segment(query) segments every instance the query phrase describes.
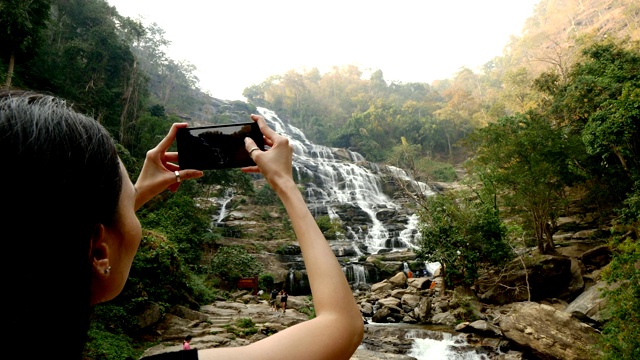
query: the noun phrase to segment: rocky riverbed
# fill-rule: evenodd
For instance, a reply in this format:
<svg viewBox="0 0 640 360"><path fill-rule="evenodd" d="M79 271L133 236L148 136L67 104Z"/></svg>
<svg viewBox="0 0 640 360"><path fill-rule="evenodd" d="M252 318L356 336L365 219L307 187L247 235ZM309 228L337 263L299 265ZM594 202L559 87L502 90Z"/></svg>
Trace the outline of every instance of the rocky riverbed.
<svg viewBox="0 0 640 360"><path fill-rule="evenodd" d="M608 262L607 247L597 242L574 239L559 247L560 256L529 255L528 286L524 300L520 293L498 292L492 286L484 285L474 291L461 289L443 290L439 276L409 278L401 270L392 277L373 284L367 290L354 290L354 296L361 309L365 326L365 340L351 359L380 359L421 360L425 358L413 356L417 339L454 339L455 351L476 354L477 359L595 359L592 346L598 339L601 322L606 320L600 312L605 300L600 297L600 289L608 286L599 279L600 270ZM188 334L193 335L192 346L200 349L247 345L310 318L312 303L310 296L290 296L286 313L273 311L265 298L239 291L232 294L230 300L221 300L194 310L178 305L161 318L154 318L159 312L150 305L146 321L153 324L153 333L159 344L147 350L143 356L180 349L182 339ZM524 274L513 274L498 282L505 288L519 288L525 283ZM539 286L536 278L542 279L553 286Z"/></svg>

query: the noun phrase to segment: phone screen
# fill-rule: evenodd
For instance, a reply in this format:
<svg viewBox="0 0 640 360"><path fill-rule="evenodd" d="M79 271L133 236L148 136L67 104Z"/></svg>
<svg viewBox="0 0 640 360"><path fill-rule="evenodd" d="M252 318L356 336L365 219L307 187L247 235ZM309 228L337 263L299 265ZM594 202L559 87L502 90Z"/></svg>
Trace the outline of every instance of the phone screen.
<svg viewBox="0 0 640 360"><path fill-rule="evenodd" d="M193 169L202 170L232 168L237 168L256 165L249 155L244 144L244 137L251 137L260 149L264 151L264 140L257 123L253 122L243 123L181 128L177 132L178 163L181 169Z"/></svg>

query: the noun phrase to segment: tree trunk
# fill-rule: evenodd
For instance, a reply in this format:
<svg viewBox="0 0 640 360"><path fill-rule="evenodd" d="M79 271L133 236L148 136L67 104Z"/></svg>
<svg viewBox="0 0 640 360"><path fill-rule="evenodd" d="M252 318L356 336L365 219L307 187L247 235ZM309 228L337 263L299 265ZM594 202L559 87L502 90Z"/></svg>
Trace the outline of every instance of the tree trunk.
<svg viewBox="0 0 640 360"><path fill-rule="evenodd" d="M614 153L618 158L626 173L629 174L630 172L628 168L627 163L624 156L620 150L616 146L612 146L610 147Z"/></svg>
<svg viewBox="0 0 640 360"><path fill-rule="evenodd" d="M131 73L129 74L130 78L129 83L126 87L123 96L124 103L123 108L120 119L120 143L128 149L129 142L127 136L128 126L130 123L129 118L131 118L131 121L135 120L135 117L129 117L129 108L133 100L134 96L137 74L137 59L134 59ZM137 104L132 105L136 106Z"/></svg>
<svg viewBox="0 0 640 360"><path fill-rule="evenodd" d="M12 79L14 71L15 61L15 50L12 50L10 57L9 62L5 84L5 87L10 88L11 88L12 84Z"/></svg>

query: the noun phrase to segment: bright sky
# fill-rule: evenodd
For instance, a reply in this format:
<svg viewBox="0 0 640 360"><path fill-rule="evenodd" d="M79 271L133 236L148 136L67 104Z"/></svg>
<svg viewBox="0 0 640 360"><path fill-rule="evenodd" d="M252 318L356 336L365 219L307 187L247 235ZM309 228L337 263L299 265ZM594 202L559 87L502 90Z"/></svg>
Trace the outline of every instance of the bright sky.
<svg viewBox="0 0 640 360"><path fill-rule="evenodd" d="M332 66L356 65L362 70L382 70L385 80L392 81L430 83L435 80L451 78L461 67L476 69L496 56L500 56L511 35L519 35L526 19L532 15L538 0L339 0L234 0L218 1L196 0L107 0L121 15L142 19L144 24L156 23L166 32L164 37L172 43L166 53L175 61L186 60L195 65L201 88L215 97L228 100L244 100L242 93L244 88L260 83L270 76L282 74L292 69L302 70L317 67L323 72L329 71Z"/></svg>

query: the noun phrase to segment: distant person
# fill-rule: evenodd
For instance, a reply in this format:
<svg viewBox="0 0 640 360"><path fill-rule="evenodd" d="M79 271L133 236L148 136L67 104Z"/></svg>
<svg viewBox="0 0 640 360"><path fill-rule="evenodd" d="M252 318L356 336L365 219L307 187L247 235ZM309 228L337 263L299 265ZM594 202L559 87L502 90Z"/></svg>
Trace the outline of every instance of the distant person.
<svg viewBox="0 0 640 360"><path fill-rule="evenodd" d="M190 343L191 339L192 341L192 336L190 335L188 335L184 338L183 343L183 350L191 350Z"/></svg>
<svg viewBox="0 0 640 360"><path fill-rule="evenodd" d="M287 292L283 289L280 293L280 301L283 314L284 313L286 312L288 296Z"/></svg>
<svg viewBox="0 0 640 360"><path fill-rule="evenodd" d="M408 278L413 278L413 272L410 270L408 270L407 275Z"/></svg>
<svg viewBox="0 0 640 360"><path fill-rule="evenodd" d="M279 294L277 290L275 288L271 291L270 296L270 304L272 311L277 311L277 307L276 302L278 294Z"/></svg>

